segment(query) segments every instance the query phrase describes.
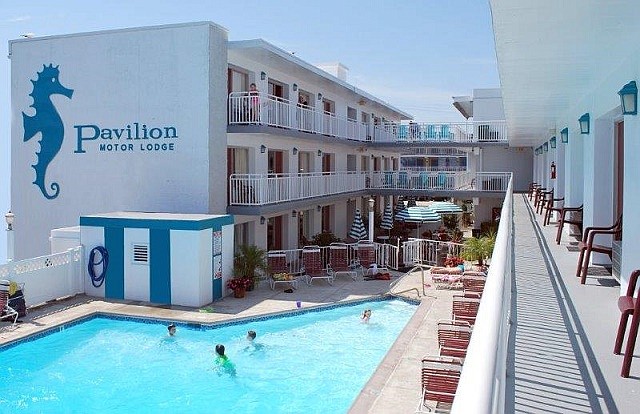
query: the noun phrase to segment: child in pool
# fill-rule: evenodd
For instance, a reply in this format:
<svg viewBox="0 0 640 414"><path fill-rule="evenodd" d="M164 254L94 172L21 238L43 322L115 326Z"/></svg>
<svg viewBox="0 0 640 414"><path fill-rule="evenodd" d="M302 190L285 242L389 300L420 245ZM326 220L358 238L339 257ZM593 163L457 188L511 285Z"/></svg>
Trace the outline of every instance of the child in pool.
<svg viewBox="0 0 640 414"><path fill-rule="evenodd" d="M363 323L368 323L370 319L371 315L371 311L370 309L366 309L363 313L361 317L361 319Z"/></svg>
<svg viewBox="0 0 640 414"><path fill-rule="evenodd" d="M229 359L225 354L225 347L221 344L217 344L215 350L217 356L215 360L215 363L219 374L225 372L232 376L236 375L235 365Z"/></svg>

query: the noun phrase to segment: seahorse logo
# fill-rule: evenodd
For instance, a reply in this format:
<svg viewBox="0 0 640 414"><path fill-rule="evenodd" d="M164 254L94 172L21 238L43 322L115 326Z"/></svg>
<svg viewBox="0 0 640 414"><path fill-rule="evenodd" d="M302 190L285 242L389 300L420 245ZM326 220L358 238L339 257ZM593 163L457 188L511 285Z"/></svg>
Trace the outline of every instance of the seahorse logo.
<svg viewBox="0 0 640 414"><path fill-rule="evenodd" d="M35 109L35 115L31 116L22 112L24 128L24 143L39 133L41 134L40 145L40 151L36 152L37 160L36 164L31 166L35 169L36 176L33 182L47 199L54 199L59 195L60 187L57 182L51 183L50 187L53 193L48 193L45 183L46 170L61 148L64 138L64 126L61 118L50 98L51 95L58 94L63 95L71 99L74 90L66 88L59 83L59 69L51 64L49 66L43 65L43 70L37 73L37 80L31 80L34 89L30 95L33 99L33 104L29 106Z"/></svg>

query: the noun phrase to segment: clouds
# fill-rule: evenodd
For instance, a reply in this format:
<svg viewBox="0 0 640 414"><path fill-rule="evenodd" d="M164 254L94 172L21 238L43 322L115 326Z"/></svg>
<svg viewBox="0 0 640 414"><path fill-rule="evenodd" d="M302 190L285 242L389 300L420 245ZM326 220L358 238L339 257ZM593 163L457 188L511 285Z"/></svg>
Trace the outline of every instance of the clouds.
<svg viewBox="0 0 640 414"><path fill-rule="evenodd" d="M21 15L23 16L18 16L10 18L5 20L5 23L15 23L28 21L32 19L32 16L28 15Z"/></svg>

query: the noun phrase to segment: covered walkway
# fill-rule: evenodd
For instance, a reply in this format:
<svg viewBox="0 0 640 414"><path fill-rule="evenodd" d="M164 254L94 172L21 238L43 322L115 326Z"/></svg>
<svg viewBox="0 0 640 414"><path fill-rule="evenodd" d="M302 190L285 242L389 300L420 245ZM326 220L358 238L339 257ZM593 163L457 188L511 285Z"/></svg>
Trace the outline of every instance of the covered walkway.
<svg viewBox="0 0 640 414"><path fill-rule="evenodd" d="M575 273L577 263L576 240L565 235L560 246L555 244L556 225L542 227L542 216L536 215L525 195L514 194L514 270L512 312L512 327L509 344L506 392L506 413L531 413L535 412L554 413L636 413L640 402L640 349L636 348L630 379L619 376L623 357L612 354L619 317L617 301L620 291L617 281L602 268L591 267L586 285L581 285Z"/></svg>

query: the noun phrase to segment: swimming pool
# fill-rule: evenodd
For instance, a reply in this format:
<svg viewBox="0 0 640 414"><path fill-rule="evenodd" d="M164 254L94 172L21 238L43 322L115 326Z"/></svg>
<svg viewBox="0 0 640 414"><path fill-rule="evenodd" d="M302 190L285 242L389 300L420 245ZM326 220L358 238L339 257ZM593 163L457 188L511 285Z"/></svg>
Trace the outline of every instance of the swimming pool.
<svg viewBox="0 0 640 414"><path fill-rule="evenodd" d="M222 326L201 328L179 325L176 337L169 339L165 325L153 323L98 317L70 326L55 333L5 349L0 348L0 408L13 412L141 412L242 413L339 413L347 410L417 308L412 304L397 299L365 302L287 317L269 318ZM226 345L226 353L235 365L236 376L214 368L214 349L217 342ZM360 323L360 315L364 309L373 309L370 324ZM253 346L245 339L248 329L258 332Z"/></svg>

